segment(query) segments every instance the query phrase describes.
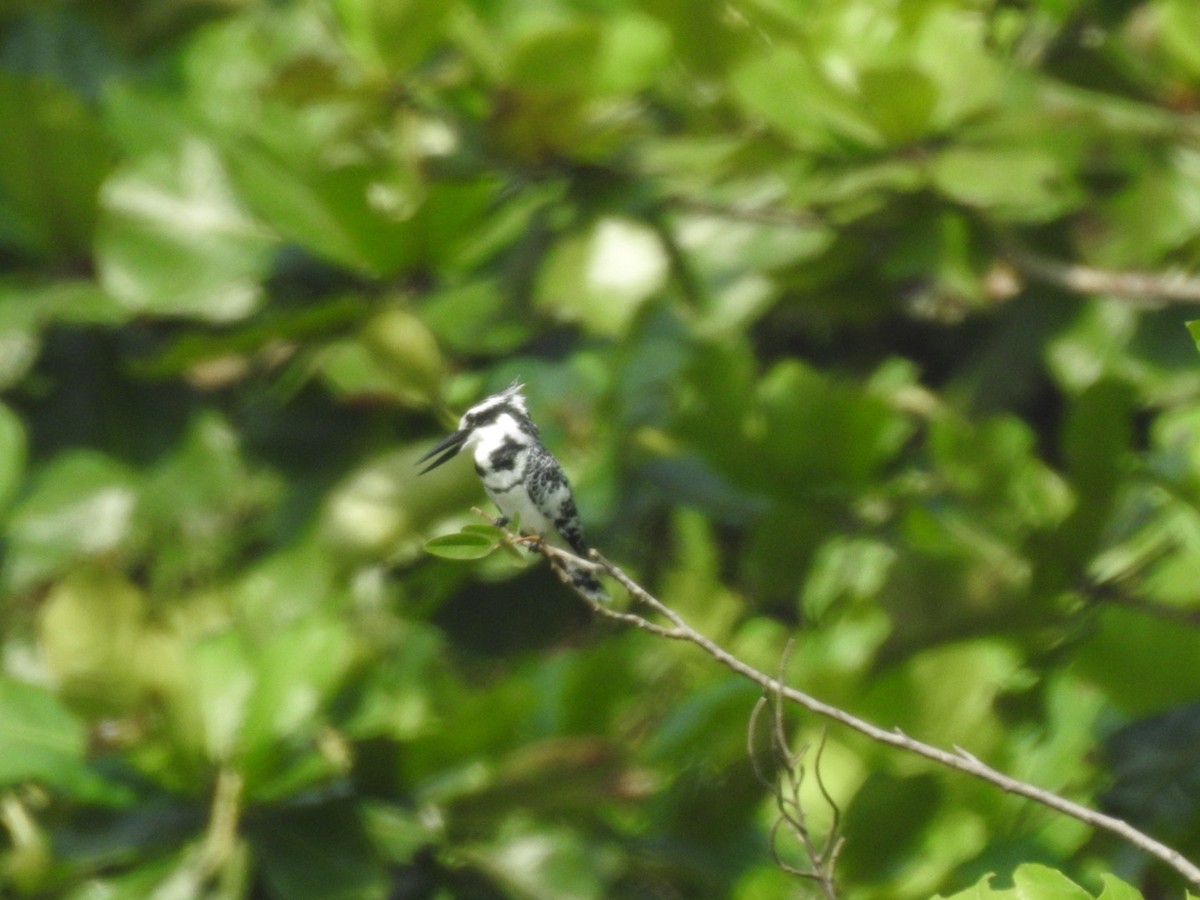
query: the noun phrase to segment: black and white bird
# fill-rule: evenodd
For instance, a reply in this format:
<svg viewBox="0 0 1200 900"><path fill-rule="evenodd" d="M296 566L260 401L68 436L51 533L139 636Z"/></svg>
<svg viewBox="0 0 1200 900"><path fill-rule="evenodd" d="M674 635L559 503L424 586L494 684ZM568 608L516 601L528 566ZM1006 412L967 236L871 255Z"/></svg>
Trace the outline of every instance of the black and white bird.
<svg viewBox="0 0 1200 900"><path fill-rule="evenodd" d="M515 382L510 387L481 401L462 416L457 429L420 458L418 464L434 458L419 474L424 474L447 462L462 450L472 450L476 470L488 495L501 511L500 525L516 519L522 532L546 539L557 533L575 554L586 558L588 547L570 485L558 461L540 442L537 429L528 412L521 384ZM593 571L564 562L563 568L573 584L591 598L608 600L608 596Z"/></svg>

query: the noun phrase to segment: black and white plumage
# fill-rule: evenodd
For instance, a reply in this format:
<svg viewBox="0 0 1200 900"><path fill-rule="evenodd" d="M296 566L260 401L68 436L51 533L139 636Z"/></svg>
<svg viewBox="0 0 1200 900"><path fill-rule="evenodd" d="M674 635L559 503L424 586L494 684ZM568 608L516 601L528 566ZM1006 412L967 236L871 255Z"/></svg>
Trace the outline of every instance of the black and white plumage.
<svg viewBox="0 0 1200 900"><path fill-rule="evenodd" d="M418 464L435 457L421 475L447 462L462 450L472 450L476 469L489 496L501 512L500 525L516 519L523 533L535 534L544 539L559 535L570 549L579 556L587 557L588 548L570 485L558 461L540 442L537 429L528 412L521 384L515 383L505 390L488 397L467 411L460 420L458 430L445 438L418 460ZM582 567L564 564L564 569L574 585L594 599L609 599L595 573Z"/></svg>

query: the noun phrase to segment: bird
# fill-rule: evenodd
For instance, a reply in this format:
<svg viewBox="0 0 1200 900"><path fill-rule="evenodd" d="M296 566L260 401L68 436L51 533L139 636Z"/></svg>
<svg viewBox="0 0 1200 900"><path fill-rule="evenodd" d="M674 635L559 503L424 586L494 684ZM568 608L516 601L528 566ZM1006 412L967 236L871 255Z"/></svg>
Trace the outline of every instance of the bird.
<svg viewBox="0 0 1200 900"><path fill-rule="evenodd" d="M417 460L417 465L433 460L418 473L423 475L447 462L463 450L472 450L475 469L488 495L501 512L496 524L502 526L516 519L521 531L545 539L557 534L576 555L587 558L589 550L570 484L559 462L541 443L537 427L529 414L521 383L515 380L509 387L480 401L463 414L456 429ZM563 560L562 568L573 586L591 600L610 599L593 571Z"/></svg>

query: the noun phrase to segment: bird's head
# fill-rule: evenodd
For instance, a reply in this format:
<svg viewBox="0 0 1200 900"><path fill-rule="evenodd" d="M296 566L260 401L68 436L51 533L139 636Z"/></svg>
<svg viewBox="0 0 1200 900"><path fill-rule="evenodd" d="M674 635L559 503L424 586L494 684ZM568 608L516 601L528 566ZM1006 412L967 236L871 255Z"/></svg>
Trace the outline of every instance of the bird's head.
<svg viewBox="0 0 1200 900"><path fill-rule="evenodd" d="M462 450L474 446L487 429L499 429L536 438L537 430L528 413L521 383L515 381L503 391L487 397L464 413L459 422L458 429L442 440L416 461L418 465L434 458L419 474L424 474L444 464Z"/></svg>

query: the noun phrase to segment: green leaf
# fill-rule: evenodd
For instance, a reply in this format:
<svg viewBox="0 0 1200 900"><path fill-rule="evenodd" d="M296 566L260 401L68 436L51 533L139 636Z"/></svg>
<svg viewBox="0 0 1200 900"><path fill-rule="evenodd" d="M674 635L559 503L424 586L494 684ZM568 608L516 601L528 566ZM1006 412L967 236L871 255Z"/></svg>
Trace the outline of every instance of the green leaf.
<svg viewBox="0 0 1200 900"><path fill-rule="evenodd" d="M188 663L192 681L192 695L197 705L203 732L204 751L211 763L224 764L235 759L243 747L242 732L255 688L257 675L252 657L252 650L243 636L234 631L226 630L205 637L190 649Z"/></svg>
<svg viewBox="0 0 1200 900"><path fill-rule="evenodd" d="M156 589L174 589L222 572L236 554L260 539L269 528L269 512L281 491L276 477L260 468L251 468L243 459L239 442L242 436L221 415L208 410L195 416L171 454L162 459L143 479L139 520L146 525L159 549L151 565Z"/></svg>
<svg viewBox="0 0 1200 900"><path fill-rule="evenodd" d="M1177 64L1193 79L1200 78L1200 47L1195 39L1200 35L1200 8L1187 0L1165 0L1158 9L1158 14L1161 18L1158 24L1157 33L1163 47Z"/></svg>
<svg viewBox="0 0 1200 900"><path fill-rule="evenodd" d="M810 501L815 496L855 490L868 481L899 450L913 426L882 400L863 393L857 386L835 379L794 359L777 363L747 394L739 394L734 384L720 382L743 374L724 371L733 361L726 350L698 357L692 369L693 386L703 396L686 428L689 437L726 476L744 486L780 500Z"/></svg>
<svg viewBox="0 0 1200 900"><path fill-rule="evenodd" d="M1197 344L1197 348L1200 349L1200 320L1190 320L1185 323L1192 340Z"/></svg>
<svg viewBox="0 0 1200 900"><path fill-rule="evenodd" d="M4 579L12 587L23 589L40 579L53 575L80 559L111 554L130 545L134 536L134 517L139 501L136 479L128 469L104 455L91 451L71 451L62 455L46 466L35 477L31 490L11 513L7 533L10 544L4 563Z"/></svg>
<svg viewBox="0 0 1200 900"><path fill-rule="evenodd" d="M804 583L801 604L807 619L816 622L838 601L851 601L875 596L886 580L887 574L896 557L896 551L883 542L864 538L850 538L839 536L828 540L816 553Z"/></svg>
<svg viewBox="0 0 1200 900"><path fill-rule="evenodd" d="M508 77L515 86L532 90L547 90L557 92L586 92L593 82L595 68L601 54L601 29L596 21L578 20L544 24L522 36L514 43L508 64Z"/></svg>
<svg viewBox="0 0 1200 900"><path fill-rule="evenodd" d="M1080 673L1102 689L1113 704L1131 715L1147 714L1194 700L1200 693L1200 669L1191 663L1200 651L1200 638L1193 629L1181 629L1173 622L1154 618L1139 611L1115 607L1101 608L1089 636L1076 650L1075 663Z"/></svg>
<svg viewBox="0 0 1200 900"><path fill-rule="evenodd" d="M578 833L563 829L550 830L518 826L506 828L490 842L474 847L467 858L503 888L504 895L539 900L582 899L605 896L607 879L605 855L596 853L594 846Z"/></svg>
<svg viewBox="0 0 1200 900"><path fill-rule="evenodd" d="M58 583L47 597L40 620L40 637L47 664L65 695L91 712L109 713L126 711L144 692L143 670L139 652L145 631L146 599L138 589L117 572L100 565L78 568Z"/></svg>
<svg viewBox="0 0 1200 900"><path fill-rule="evenodd" d="M371 276L388 275L411 263L419 254L411 220L419 200L418 189L404 172L386 171L376 166L359 163L336 167L321 167L306 159L293 159L277 148L240 145L230 150L230 170L242 197L273 228L314 255Z"/></svg>
<svg viewBox="0 0 1200 900"><path fill-rule="evenodd" d="M394 392L409 403L431 403L438 395L446 367L434 335L421 319L406 310L395 308L380 313L369 321L362 332L362 341L374 360L389 377Z"/></svg>
<svg viewBox="0 0 1200 900"><path fill-rule="evenodd" d="M1163 166L1147 167L1126 188L1098 206L1099 220L1104 226L1089 249L1111 269L1154 267L1166 256L1189 245L1200 231L1200 189L1190 163L1182 161L1164 161Z"/></svg>
<svg viewBox="0 0 1200 900"><path fill-rule="evenodd" d="M976 208L1001 220L1040 221L1052 219L1074 206L1080 199L1079 188L1072 182L1066 161L1051 148L1036 145L1008 146L994 145L962 145L950 147L937 154L930 166L930 174L935 187L951 199ZM996 172L1004 172L1004 178L996 178Z"/></svg>
<svg viewBox="0 0 1200 900"><path fill-rule="evenodd" d="M322 537L326 543L352 553L365 554L376 562L379 556L402 550L406 555L419 552L421 537L445 518L448 510L461 509L478 500L482 493L479 480L471 471L468 454L462 454L429 474L421 475L416 461L432 442L426 442L404 450L380 455L350 472L328 498L322 518Z"/></svg>
<svg viewBox="0 0 1200 900"><path fill-rule="evenodd" d="M615 11L604 18L577 18L561 21L541 22L524 30L511 45L507 66L508 78L516 86L527 91L603 96L637 91L651 84L670 59L671 34L653 17L630 11Z"/></svg>
<svg viewBox="0 0 1200 900"><path fill-rule="evenodd" d="M672 37L670 32L655 19L637 12L623 12L607 16L603 19L602 50L596 74L596 89L602 92L624 93L641 89L654 83L656 78L669 63Z"/></svg>
<svg viewBox="0 0 1200 900"><path fill-rule="evenodd" d="M1097 900L1142 900L1143 894L1132 886L1111 873L1103 873L1099 876L1104 886Z"/></svg>
<svg viewBox="0 0 1200 900"><path fill-rule="evenodd" d="M774 50L753 54L748 62L733 73L731 84L734 95L751 114L762 117L766 122L805 148L824 148L837 146L843 139L873 147L879 143L877 131L863 116L856 102L844 92L832 85L818 63L797 51L794 46L785 45Z"/></svg>
<svg viewBox="0 0 1200 900"><path fill-rule="evenodd" d="M461 532L456 534L446 535L431 539L425 543L424 548L430 555L453 560L472 560L489 556L499 545L499 539L479 533Z"/></svg>
<svg viewBox="0 0 1200 900"><path fill-rule="evenodd" d="M975 885L963 891L947 896L938 895L941 900L1092 900L1092 895L1086 890L1073 882L1059 870L1037 864L1023 864L1016 869L1012 876L1014 887L1008 888L995 887L990 883L998 877L994 874L986 875ZM1102 877L1106 886L1100 900L1140 900L1142 895L1112 876L1105 873Z"/></svg>
<svg viewBox="0 0 1200 900"><path fill-rule="evenodd" d="M34 781L72 791L84 789L98 781L97 777L86 768L87 738L85 724L69 712L52 692L43 687L28 684L0 675L0 785L9 786Z"/></svg>
<svg viewBox="0 0 1200 900"><path fill-rule="evenodd" d="M314 734L323 721L323 705L339 687L353 657L354 648L347 628L341 621L326 617L309 617L257 643L253 652L256 677L240 739L244 759L241 770L247 775L247 796L262 797L264 789L279 792L281 782L290 793L299 790L305 782L328 775L331 768L310 746L304 748L290 766L281 765L278 758L281 749Z"/></svg>
<svg viewBox="0 0 1200 900"><path fill-rule="evenodd" d="M383 861L371 845L356 805L347 801L315 805L299 805L276 812L264 811L247 829L265 880L276 896L297 900L369 900L387 895L388 873Z"/></svg>
<svg viewBox="0 0 1200 900"><path fill-rule="evenodd" d="M658 235L648 227L629 219L609 217L599 220L588 233L560 241L545 264L538 285L538 306L563 318L580 322L591 331L599 334L617 336L625 332L644 303L664 287L669 271L669 259Z"/></svg>
<svg viewBox="0 0 1200 900"><path fill-rule="evenodd" d="M930 125L938 99L938 86L927 76L918 70L905 66L883 66L866 70L859 75L859 93L867 116L886 141L892 144L903 144L919 138Z"/></svg>
<svg viewBox="0 0 1200 900"><path fill-rule="evenodd" d="M933 900L1024 900L1024 898L1019 898L1014 888L994 888L991 883L997 876L992 873L982 877L976 884L962 891L949 895L938 894Z"/></svg>
<svg viewBox="0 0 1200 900"><path fill-rule="evenodd" d="M461 533L481 535L491 540L498 541L502 540L504 534L504 530L498 526L485 524L468 524L461 529Z"/></svg>
<svg viewBox="0 0 1200 900"><path fill-rule="evenodd" d="M154 315L189 316L204 320L227 321L242 318L254 311L262 300L262 280L267 274L278 239L246 212L213 146L198 138L188 137L170 150L143 156L123 165L105 184L102 197L103 207L96 240L97 264L103 286L130 311Z"/></svg>
<svg viewBox="0 0 1200 900"><path fill-rule="evenodd" d="M873 772L858 790L845 814L842 832L845 842L839 863L847 874L842 876L865 882L878 879L910 856L915 848L924 842L926 830L931 828L939 805L941 781L928 774L900 778L881 772Z"/></svg>
<svg viewBox="0 0 1200 900"><path fill-rule="evenodd" d="M25 430L20 419L7 405L0 404L0 515L5 512L9 502L13 497L25 473L27 451Z"/></svg>
<svg viewBox="0 0 1200 900"><path fill-rule="evenodd" d="M1006 87L1015 92L1024 89L1020 73L995 51L995 21L977 15L970 9L949 4L933 4L922 9L922 20L915 35L911 56L905 58L937 84L937 107L933 114L936 126L943 129L994 107L1003 100L1002 88Z"/></svg>
<svg viewBox="0 0 1200 900"><path fill-rule="evenodd" d="M379 360L361 340L348 338L329 342L313 355L313 367L319 374L326 387L338 396L350 400L358 398L391 398L412 401L412 395L406 398L398 394L394 381Z"/></svg>
<svg viewBox="0 0 1200 900"><path fill-rule="evenodd" d="M1044 865L1027 863L1020 866L1013 873L1014 888L1018 897L1036 900L1092 900L1092 895L1086 890L1072 881L1060 871Z"/></svg>
<svg viewBox="0 0 1200 900"><path fill-rule="evenodd" d="M425 55L440 42L446 39L446 19L456 8L455 0L447 0L430 5L419 0L337 0L334 6L344 30L347 43L368 65L385 73L403 71L419 65Z"/></svg>
<svg viewBox="0 0 1200 900"><path fill-rule="evenodd" d="M0 143L0 208L7 206L7 215L0 215L0 239L16 240L34 250L49 255L80 255L88 253L96 220L97 190L112 163L104 132L82 101L62 88L42 80L0 71L0 122L4 123L5 138Z"/></svg>
<svg viewBox="0 0 1200 900"><path fill-rule="evenodd" d="M440 343L459 353L484 353L502 355L510 353L530 338L534 323L512 317L512 301L505 296L501 285L490 280L471 282L465 285L435 292L422 303L420 310L422 320L437 336Z"/></svg>

